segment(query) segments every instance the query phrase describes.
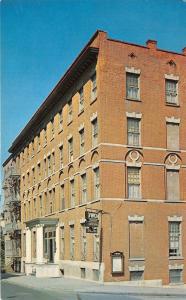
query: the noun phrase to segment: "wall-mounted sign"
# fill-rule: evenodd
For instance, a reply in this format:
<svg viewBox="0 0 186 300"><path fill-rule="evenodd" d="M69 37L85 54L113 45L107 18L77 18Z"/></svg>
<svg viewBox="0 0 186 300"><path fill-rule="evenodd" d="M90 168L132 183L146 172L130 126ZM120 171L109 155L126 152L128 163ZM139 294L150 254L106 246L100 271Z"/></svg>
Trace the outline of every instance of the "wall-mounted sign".
<svg viewBox="0 0 186 300"><path fill-rule="evenodd" d="M112 274L123 274L124 272L124 257L122 252L117 251L112 253L111 254L111 262Z"/></svg>
<svg viewBox="0 0 186 300"><path fill-rule="evenodd" d="M86 233L97 233L97 229L99 225L98 212L86 211L85 212L85 216L86 222L85 220Z"/></svg>

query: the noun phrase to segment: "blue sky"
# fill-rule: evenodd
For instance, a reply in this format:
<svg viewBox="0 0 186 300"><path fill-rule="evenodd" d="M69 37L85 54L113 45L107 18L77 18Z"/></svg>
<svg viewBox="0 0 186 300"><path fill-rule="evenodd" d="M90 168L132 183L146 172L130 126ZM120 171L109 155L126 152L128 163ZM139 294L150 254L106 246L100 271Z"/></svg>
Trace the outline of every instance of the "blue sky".
<svg viewBox="0 0 186 300"><path fill-rule="evenodd" d="M135 43L144 45L147 39L157 39L159 48L180 52L186 45L186 0L65 0L2 0L1 3L2 22L1 20L2 44L2 88L1 119L2 141L2 151L1 160L4 161L8 155L8 149L12 142L31 117L72 62L96 30L101 29L108 32L109 37Z"/></svg>

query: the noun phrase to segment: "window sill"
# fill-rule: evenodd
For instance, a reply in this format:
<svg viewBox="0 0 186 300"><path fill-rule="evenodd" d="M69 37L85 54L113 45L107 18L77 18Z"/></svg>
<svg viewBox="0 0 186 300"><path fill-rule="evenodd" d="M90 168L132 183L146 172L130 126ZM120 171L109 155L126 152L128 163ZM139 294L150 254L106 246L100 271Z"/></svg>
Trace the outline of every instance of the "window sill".
<svg viewBox="0 0 186 300"><path fill-rule="evenodd" d="M95 97L95 98L90 100L90 105L92 105L97 99L97 97Z"/></svg>
<svg viewBox="0 0 186 300"><path fill-rule="evenodd" d="M170 103L166 102L166 104L165 102L166 106L177 107L178 107L179 109L180 105L175 103L174 105L174 103Z"/></svg>
<svg viewBox="0 0 186 300"><path fill-rule="evenodd" d="M80 154L79 159L80 160L85 157L85 154Z"/></svg>
<svg viewBox="0 0 186 300"><path fill-rule="evenodd" d="M72 210L75 209L75 206L73 207L68 208L68 210Z"/></svg>
<svg viewBox="0 0 186 300"><path fill-rule="evenodd" d="M79 110L78 116L80 116L84 111L84 107L80 112Z"/></svg>
<svg viewBox="0 0 186 300"><path fill-rule="evenodd" d="M139 99L127 98L126 96L126 100L128 101L141 102L143 102Z"/></svg>
<svg viewBox="0 0 186 300"><path fill-rule="evenodd" d="M139 149L143 149L143 147L139 145L127 145L127 148Z"/></svg>
<svg viewBox="0 0 186 300"><path fill-rule="evenodd" d="M54 140L54 135L50 140L50 141Z"/></svg>
<svg viewBox="0 0 186 300"><path fill-rule="evenodd" d="M137 199L133 198L127 198L129 199L125 199L125 201L129 201L138 202L146 202L148 201L141 198L135 198Z"/></svg>
<svg viewBox="0 0 186 300"><path fill-rule="evenodd" d="M39 153L41 149L39 148L37 151L37 153Z"/></svg>
<svg viewBox="0 0 186 300"><path fill-rule="evenodd" d="M47 144L46 142L43 146L44 149L47 145Z"/></svg>
<svg viewBox="0 0 186 300"><path fill-rule="evenodd" d="M80 207L87 205L86 204L88 203L84 202L86 203L82 203L77 206Z"/></svg>
<svg viewBox="0 0 186 300"><path fill-rule="evenodd" d="M183 260L185 258L181 256L171 256L170 255L169 260Z"/></svg>

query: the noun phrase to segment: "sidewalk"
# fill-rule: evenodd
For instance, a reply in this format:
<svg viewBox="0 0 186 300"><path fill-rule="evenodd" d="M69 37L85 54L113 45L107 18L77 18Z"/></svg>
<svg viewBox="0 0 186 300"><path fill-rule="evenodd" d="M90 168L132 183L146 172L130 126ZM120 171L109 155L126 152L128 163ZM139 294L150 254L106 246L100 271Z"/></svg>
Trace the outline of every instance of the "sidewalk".
<svg viewBox="0 0 186 300"><path fill-rule="evenodd" d="M112 286L112 283L108 285L108 284L93 282L77 279L63 278L65 277L57 278L37 278L33 276L18 275L12 274L6 274L10 277L4 278L1 280L14 284L24 286L35 289L42 290L40 289L49 290L54 290L60 293L61 292L91 293L108 294L114 294L137 295L148 295L167 296L186 297L186 285L182 286L178 286L172 287L168 286L156 287L147 287L125 286L120 283L116 284L115 282Z"/></svg>

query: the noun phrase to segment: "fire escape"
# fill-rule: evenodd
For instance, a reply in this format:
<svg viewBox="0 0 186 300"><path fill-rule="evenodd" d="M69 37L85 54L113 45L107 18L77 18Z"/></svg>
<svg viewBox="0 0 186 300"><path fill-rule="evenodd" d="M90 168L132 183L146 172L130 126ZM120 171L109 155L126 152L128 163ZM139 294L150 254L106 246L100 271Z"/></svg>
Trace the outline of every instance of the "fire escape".
<svg viewBox="0 0 186 300"><path fill-rule="evenodd" d="M5 173L4 181L3 185L5 202L4 203L4 211L5 225L4 229L5 241L5 267L7 271L11 271L20 272L21 264L21 214L20 191L20 176L18 172L15 167L16 166L11 166Z"/></svg>

